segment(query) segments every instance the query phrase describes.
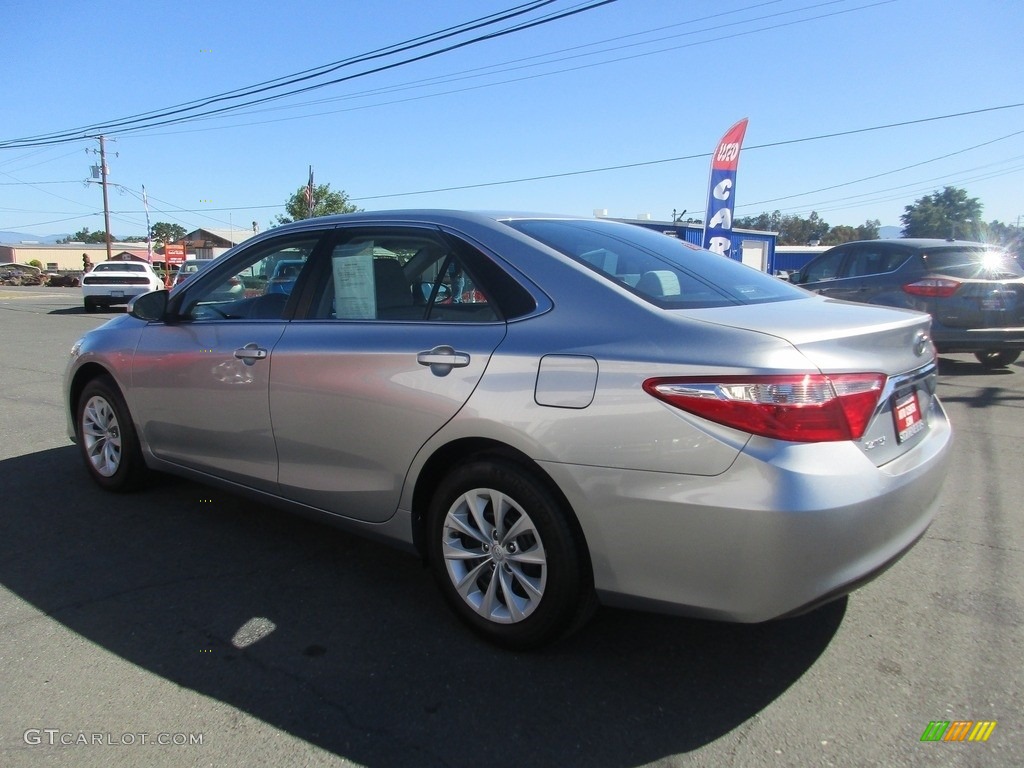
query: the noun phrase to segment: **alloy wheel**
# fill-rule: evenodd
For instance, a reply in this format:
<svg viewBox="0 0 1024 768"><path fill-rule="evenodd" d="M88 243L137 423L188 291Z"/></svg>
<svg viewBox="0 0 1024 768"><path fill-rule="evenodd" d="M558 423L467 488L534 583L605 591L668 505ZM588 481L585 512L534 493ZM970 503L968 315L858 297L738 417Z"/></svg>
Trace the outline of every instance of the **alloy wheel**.
<svg viewBox="0 0 1024 768"><path fill-rule="evenodd" d="M96 395L88 399L83 409L81 420L81 437L87 458L95 472L103 477L112 477L120 467L122 454L121 432L116 413L110 403L103 397Z"/></svg>
<svg viewBox="0 0 1024 768"><path fill-rule="evenodd" d="M442 531L442 552L447 572L456 591L469 607L485 620L501 624L514 624L530 616L541 603L547 582L548 568L547 558L541 538L533 521L520 504L506 494L492 488L476 488L461 494L454 502L445 516Z"/></svg>

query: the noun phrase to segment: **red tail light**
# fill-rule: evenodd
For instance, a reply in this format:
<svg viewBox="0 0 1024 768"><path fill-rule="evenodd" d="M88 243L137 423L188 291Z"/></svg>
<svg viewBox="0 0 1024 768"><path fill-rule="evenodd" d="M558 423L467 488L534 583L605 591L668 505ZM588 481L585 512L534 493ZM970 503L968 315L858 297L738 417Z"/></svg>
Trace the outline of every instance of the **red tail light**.
<svg viewBox="0 0 1024 768"><path fill-rule="evenodd" d="M781 440L804 442L856 440L862 436L875 410L886 379L886 375L874 373L811 375L730 376L703 378L657 378L644 381L643 388L651 395L677 408L726 426L754 434Z"/></svg>
<svg viewBox="0 0 1024 768"><path fill-rule="evenodd" d="M933 298L936 297L943 298L951 296L960 288L960 282L946 278L924 278L924 279L902 286L902 288L906 293L917 296Z"/></svg>

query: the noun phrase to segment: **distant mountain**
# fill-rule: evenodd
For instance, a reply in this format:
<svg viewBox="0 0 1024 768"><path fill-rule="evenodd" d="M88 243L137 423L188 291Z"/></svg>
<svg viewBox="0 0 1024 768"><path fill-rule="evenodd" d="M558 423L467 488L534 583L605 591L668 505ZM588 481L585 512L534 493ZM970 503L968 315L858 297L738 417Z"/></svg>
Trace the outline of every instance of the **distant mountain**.
<svg viewBox="0 0 1024 768"><path fill-rule="evenodd" d="M7 244L18 244L22 242L28 242L44 244L52 244L69 237L69 233L61 234L56 234L43 236L9 231L0 231L0 243Z"/></svg>
<svg viewBox="0 0 1024 768"><path fill-rule="evenodd" d="M901 236L902 228L897 226L884 226L879 228L879 238L884 239L900 238Z"/></svg>

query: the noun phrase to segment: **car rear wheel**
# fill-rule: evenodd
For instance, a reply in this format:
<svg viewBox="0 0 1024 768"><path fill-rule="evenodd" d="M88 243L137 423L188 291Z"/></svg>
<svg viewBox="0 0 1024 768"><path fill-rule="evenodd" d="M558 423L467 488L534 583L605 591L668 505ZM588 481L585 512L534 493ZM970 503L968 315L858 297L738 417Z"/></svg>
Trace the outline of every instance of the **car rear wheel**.
<svg viewBox="0 0 1024 768"><path fill-rule="evenodd" d="M92 313L97 311L98 307L94 300L90 298L84 298L84 308L86 312Z"/></svg>
<svg viewBox="0 0 1024 768"><path fill-rule="evenodd" d="M596 605L589 565L581 539L570 523L569 512L532 473L504 460L481 460L458 467L441 482L432 502L429 517L429 562L443 594L455 613L479 634L502 646L517 649L535 648L566 634L583 624Z"/></svg>
<svg viewBox="0 0 1024 768"><path fill-rule="evenodd" d="M113 380L107 376L101 376L90 381L84 388L79 398L76 413L77 442L88 471L98 485L108 490L123 491L138 487L145 480L147 473L136 432L124 399Z"/></svg>
<svg viewBox="0 0 1024 768"><path fill-rule="evenodd" d="M977 359L985 368L996 368L1008 366L1017 360L1020 356L1021 352L1016 350L987 350L975 353Z"/></svg>

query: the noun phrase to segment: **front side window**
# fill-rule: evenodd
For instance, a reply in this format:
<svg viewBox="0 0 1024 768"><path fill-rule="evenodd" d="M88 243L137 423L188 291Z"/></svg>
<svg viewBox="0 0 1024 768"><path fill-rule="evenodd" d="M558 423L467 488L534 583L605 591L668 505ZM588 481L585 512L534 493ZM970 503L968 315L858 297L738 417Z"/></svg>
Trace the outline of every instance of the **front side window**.
<svg viewBox="0 0 1024 768"><path fill-rule="evenodd" d="M814 260L804 268L800 275L800 283L814 283L822 281L835 279L839 277L841 264L845 255L845 251L836 251L824 255Z"/></svg>
<svg viewBox="0 0 1024 768"><path fill-rule="evenodd" d="M189 319L197 321L222 320L262 320L282 318L299 275L320 239L319 233L303 233L256 245L246 251L244 257L211 267L193 280L187 282L194 287L188 292L182 314Z"/></svg>

